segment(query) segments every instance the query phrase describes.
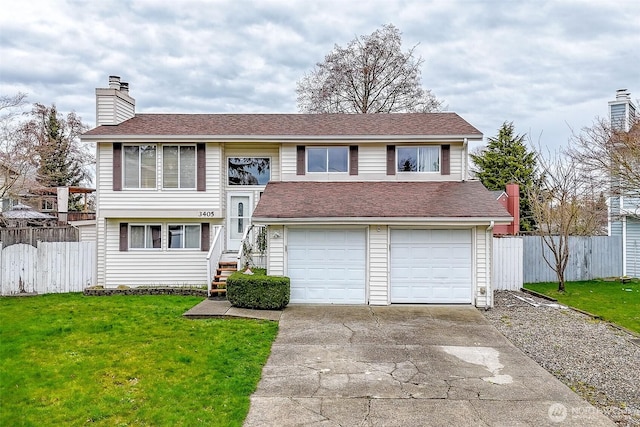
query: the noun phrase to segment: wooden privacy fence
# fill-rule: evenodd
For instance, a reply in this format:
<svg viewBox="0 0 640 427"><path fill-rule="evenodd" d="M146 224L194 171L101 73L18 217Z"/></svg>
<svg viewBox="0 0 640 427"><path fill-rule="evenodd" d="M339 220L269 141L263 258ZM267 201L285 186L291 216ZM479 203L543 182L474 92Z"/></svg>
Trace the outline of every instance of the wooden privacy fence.
<svg viewBox="0 0 640 427"><path fill-rule="evenodd" d="M598 278L618 276L622 275L622 236L590 236L586 237L570 236L568 243L570 256L565 272L565 281L588 280ZM523 279L525 283L544 282L553 282L557 280L555 273L545 262L543 258L543 250L549 260L553 261L553 254L542 241L542 237L536 236L526 236L523 241Z"/></svg>
<svg viewBox="0 0 640 427"><path fill-rule="evenodd" d="M501 238L493 238L493 288L500 290L518 290L524 283L553 282L557 281L555 273L543 259L543 250L549 260L553 259L552 253L544 244L540 236L525 236L523 237ZM620 276L622 272L622 240L620 236L589 236L585 237L571 236L568 241L570 254L565 274L566 281L589 280L597 278Z"/></svg>
<svg viewBox="0 0 640 427"><path fill-rule="evenodd" d="M13 295L21 293L36 293L40 294L53 293L82 292L85 287L95 284L96 274L95 270L96 250L95 242L38 242L37 248L27 244L15 244L5 248L0 241L0 295Z"/></svg>
<svg viewBox="0 0 640 427"><path fill-rule="evenodd" d="M77 228L69 226L63 227L18 227L0 228L0 242L3 242L5 248L15 244L20 243L30 244L36 248L38 241L47 242L79 242L79 232Z"/></svg>

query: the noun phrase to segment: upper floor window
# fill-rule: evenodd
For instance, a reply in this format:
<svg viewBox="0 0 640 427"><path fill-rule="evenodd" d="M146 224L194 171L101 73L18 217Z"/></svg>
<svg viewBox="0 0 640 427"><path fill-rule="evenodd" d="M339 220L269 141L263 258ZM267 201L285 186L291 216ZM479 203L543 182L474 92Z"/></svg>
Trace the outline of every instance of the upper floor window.
<svg viewBox="0 0 640 427"><path fill-rule="evenodd" d="M129 248L134 249L161 249L161 225L130 225L129 236Z"/></svg>
<svg viewBox="0 0 640 427"><path fill-rule="evenodd" d="M440 146L419 146L417 147L397 147L397 172L440 172Z"/></svg>
<svg viewBox="0 0 640 427"><path fill-rule="evenodd" d="M163 154L162 158L163 184L163 188L183 188L192 189L196 187L196 145L179 145L181 146L164 145L162 148Z"/></svg>
<svg viewBox="0 0 640 427"><path fill-rule="evenodd" d="M173 249L200 249L201 235L201 228L200 224L188 224L184 225L168 225L168 248Z"/></svg>
<svg viewBox="0 0 640 427"><path fill-rule="evenodd" d="M307 172L348 172L348 159L349 151L348 147L307 147Z"/></svg>
<svg viewBox="0 0 640 427"><path fill-rule="evenodd" d="M127 145L123 147L124 151L124 188L156 188L156 145Z"/></svg>
<svg viewBox="0 0 640 427"><path fill-rule="evenodd" d="M249 158L231 157L228 160L228 185L266 185L270 179L270 158L265 158L253 157Z"/></svg>

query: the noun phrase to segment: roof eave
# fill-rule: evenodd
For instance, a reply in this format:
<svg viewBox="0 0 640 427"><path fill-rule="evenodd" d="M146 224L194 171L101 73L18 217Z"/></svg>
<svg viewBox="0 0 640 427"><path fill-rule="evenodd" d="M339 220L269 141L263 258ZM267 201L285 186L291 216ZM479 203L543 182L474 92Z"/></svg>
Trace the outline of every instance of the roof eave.
<svg viewBox="0 0 640 427"><path fill-rule="evenodd" d="M144 141L191 142L195 141L218 142L286 142L290 143L309 142L333 142L333 143L358 141L363 142L428 142L457 141L461 142L465 140L476 141L482 141L482 134L450 135L185 135L120 135L116 134L90 135L81 135L82 142L133 142Z"/></svg>
<svg viewBox="0 0 640 427"><path fill-rule="evenodd" d="M449 224L454 223L458 225L490 225L492 222L496 225L508 225L513 221L513 217L320 217L298 218L281 218L259 217L252 217L252 223L258 225L288 225L295 224L318 225L360 224L410 225L414 224L423 225Z"/></svg>

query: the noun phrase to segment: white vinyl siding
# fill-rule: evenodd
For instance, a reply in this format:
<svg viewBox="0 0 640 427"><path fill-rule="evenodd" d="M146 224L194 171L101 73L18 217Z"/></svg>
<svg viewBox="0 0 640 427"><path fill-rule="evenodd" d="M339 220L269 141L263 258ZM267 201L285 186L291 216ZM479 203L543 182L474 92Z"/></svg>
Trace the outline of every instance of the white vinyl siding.
<svg viewBox="0 0 640 427"><path fill-rule="evenodd" d="M268 252L267 261L267 274L275 276L283 276L285 272L284 260L285 256L284 251L284 230L283 226L268 226L268 239L267 248Z"/></svg>
<svg viewBox="0 0 640 427"><path fill-rule="evenodd" d="M119 227L121 222L141 224L138 220L124 218L122 219L106 221L106 235L104 255L104 261L108 266L102 284L111 287L122 285L132 286L153 285L157 286L206 285L207 281L207 265L206 260L207 252L191 250L185 251L167 250L167 243L166 230L170 222L169 221L161 223L163 231L161 250L139 250L119 251ZM100 268L100 251L98 261ZM152 223L157 225L157 220ZM200 223L192 223L196 225Z"/></svg>
<svg viewBox="0 0 640 427"><path fill-rule="evenodd" d="M466 157L462 142L436 142L428 144L439 147L443 144L450 144L450 175L442 175L437 172L432 173L406 172L386 175L386 143L362 143L358 145L358 175L310 173L303 175L297 175L296 170L296 144L283 144L281 152L282 171L281 181L414 181L459 181L463 179L463 161ZM398 142L390 145L403 146L411 146L411 144Z"/></svg>
<svg viewBox="0 0 640 427"><path fill-rule="evenodd" d="M116 210L125 215L127 210L146 210L158 212L169 209L179 209L192 212L195 216L201 211L213 211L222 209L221 192L221 157L219 144L207 144L206 151L206 192L200 192L194 190L168 190L164 191L157 189L124 189L120 191L113 191L113 143L98 143L98 152L97 171L99 179L97 178L99 210ZM162 162L157 162L157 180L162 180Z"/></svg>
<svg viewBox="0 0 640 427"><path fill-rule="evenodd" d="M388 226L379 226L371 225L369 231L369 303L372 305L388 305L388 300Z"/></svg>
<svg viewBox="0 0 640 427"><path fill-rule="evenodd" d="M492 297L491 278L492 262L491 258L493 233L487 231L487 227L477 227L475 231L475 254L476 258L475 262L476 292L474 296L476 300L474 304L478 307L486 307L492 305ZM486 290L482 294L482 288Z"/></svg>
<svg viewBox="0 0 640 427"><path fill-rule="evenodd" d="M629 217L627 217L626 226L626 275L633 277L640 277L640 220Z"/></svg>
<svg viewBox="0 0 640 427"><path fill-rule="evenodd" d="M108 90L97 89L101 92L107 92L109 95L98 93L96 97L96 126L105 125L111 125L120 123L135 116L135 108L133 104L125 99L114 90L106 89ZM111 95L115 91L115 96Z"/></svg>

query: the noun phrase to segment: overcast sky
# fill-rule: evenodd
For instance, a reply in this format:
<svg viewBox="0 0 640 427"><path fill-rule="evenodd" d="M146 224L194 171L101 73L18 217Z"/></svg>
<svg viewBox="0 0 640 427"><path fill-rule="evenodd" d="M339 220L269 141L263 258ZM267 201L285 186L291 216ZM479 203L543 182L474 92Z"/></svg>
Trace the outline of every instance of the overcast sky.
<svg viewBox="0 0 640 427"><path fill-rule="evenodd" d="M337 44L344 46L356 36L369 34L390 22L402 31L404 51L417 44L416 53L423 58L422 84L487 136L494 136L503 121L513 121L518 133L528 133L544 146L565 145L572 131L591 124L596 116L607 116L607 102L614 99L616 89L628 88L634 101L640 98L640 0L548 1L394 0L320 1L304 0L134 1L92 1L16 0L3 4L0 20L0 94L27 93L29 102L55 103L61 112L76 111L91 128L95 125L95 87L108 87L108 75L117 75L130 84L130 93L136 100L137 113L159 112L204 113L297 112L295 83Z"/></svg>

